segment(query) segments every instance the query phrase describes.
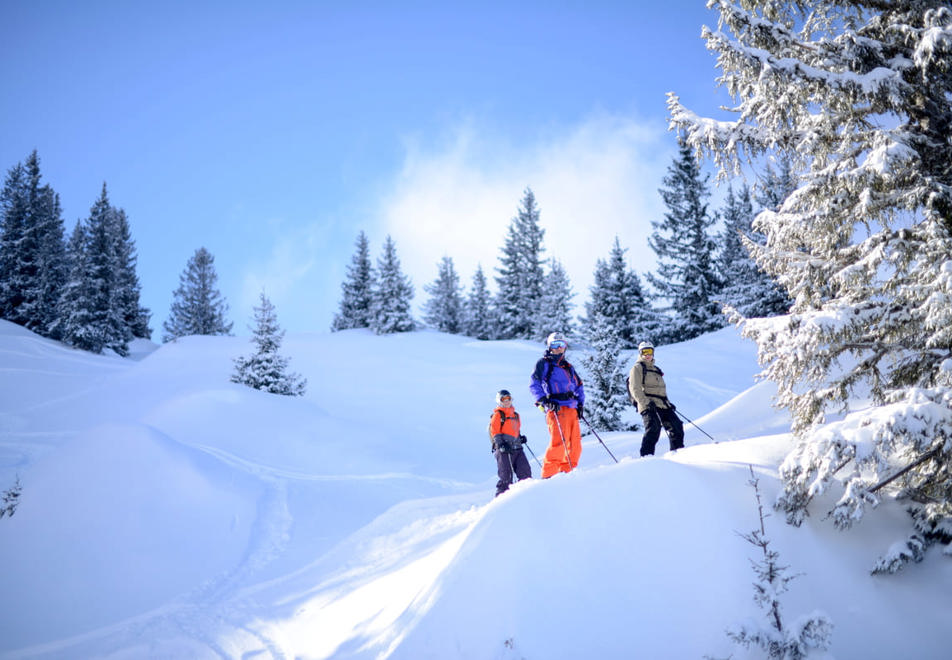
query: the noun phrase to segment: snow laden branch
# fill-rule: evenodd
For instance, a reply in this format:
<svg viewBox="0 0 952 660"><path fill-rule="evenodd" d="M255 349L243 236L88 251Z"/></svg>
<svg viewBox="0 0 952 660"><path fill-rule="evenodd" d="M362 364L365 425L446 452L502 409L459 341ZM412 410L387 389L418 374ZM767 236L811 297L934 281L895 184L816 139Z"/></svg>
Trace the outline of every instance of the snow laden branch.
<svg viewBox="0 0 952 660"><path fill-rule="evenodd" d="M669 95L670 122L699 156L711 154L726 177L765 156L790 162L798 183L780 204L757 215L752 228L766 237L763 245L749 246L758 265L782 285L793 302L787 316L768 319L733 318L757 344L764 376L778 383L777 404L791 411L800 443L783 466L784 489L778 502L790 522L800 523L816 496L835 486L840 497L830 514L837 527L848 528L884 496L908 502L919 549L952 539L952 495L950 438L952 430L952 139L952 10L946 1L898 2L783 2L779 0L711 0L708 5L720 12L719 26L703 32L709 48L718 53L719 80L733 98L733 121L708 120L682 106L676 94ZM915 462L902 476L883 484L891 474ZM832 411L846 418L825 427ZM915 463L926 452L934 452L930 460Z"/></svg>

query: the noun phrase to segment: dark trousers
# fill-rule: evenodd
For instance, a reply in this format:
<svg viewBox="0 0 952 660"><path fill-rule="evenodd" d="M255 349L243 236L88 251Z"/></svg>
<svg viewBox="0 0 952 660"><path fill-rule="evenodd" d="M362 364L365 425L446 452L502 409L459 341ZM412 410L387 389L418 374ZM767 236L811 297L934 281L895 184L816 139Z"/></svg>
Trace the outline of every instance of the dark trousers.
<svg viewBox="0 0 952 660"><path fill-rule="evenodd" d="M517 480L531 478L531 468L524 451L521 448L513 452L503 453L497 449L494 453L497 461L497 472L499 479L496 486L496 494L497 496L507 490L513 481L513 472Z"/></svg>
<svg viewBox="0 0 952 660"><path fill-rule="evenodd" d="M675 411L668 408L654 408L642 412L645 430L640 451L640 456L653 455L660 435L661 426L664 427L669 440L670 450L683 448L684 431L683 426Z"/></svg>

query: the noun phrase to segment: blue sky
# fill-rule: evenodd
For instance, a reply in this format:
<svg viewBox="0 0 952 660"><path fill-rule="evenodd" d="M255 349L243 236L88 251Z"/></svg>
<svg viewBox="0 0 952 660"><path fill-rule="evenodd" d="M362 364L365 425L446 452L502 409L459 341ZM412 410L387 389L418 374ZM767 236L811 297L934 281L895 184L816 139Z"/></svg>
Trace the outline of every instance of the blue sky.
<svg viewBox="0 0 952 660"><path fill-rule="evenodd" d="M113 204L127 211L138 252L144 304L152 310L153 337L158 338L180 275L195 250L203 245L215 256L220 288L228 302L236 334L246 334L260 290L268 293L287 331L324 331L330 326L358 231L366 231L375 261L387 234L393 235L404 270L417 288L417 306L425 300L423 285L435 279L440 258L451 256L467 290L478 263L492 277L507 228L526 187L534 189L540 208L547 256L560 259L572 279L580 314L597 258L605 258L617 234L635 270L642 274L656 265L645 240L664 209L657 191L675 150L675 135L667 131L665 93L675 90L690 108L710 116L724 100L715 85L715 58L700 39L702 25L717 25L703 0L674 0L658 3L612 2L435 3L431 2L63 2L48 0L0 0L0 167L4 172L37 148L44 178L60 195L68 230L89 211L105 180Z"/></svg>

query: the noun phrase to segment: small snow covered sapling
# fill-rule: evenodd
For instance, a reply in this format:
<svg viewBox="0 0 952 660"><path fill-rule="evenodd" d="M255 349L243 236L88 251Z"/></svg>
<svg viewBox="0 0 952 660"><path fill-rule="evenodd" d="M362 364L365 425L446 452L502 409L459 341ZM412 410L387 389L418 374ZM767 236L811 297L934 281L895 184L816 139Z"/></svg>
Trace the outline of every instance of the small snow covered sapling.
<svg viewBox="0 0 952 660"><path fill-rule="evenodd" d="M759 482L750 466L751 479L748 483L753 487L757 503L760 527L740 537L761 550L762 559L750 561L757 579L754 583L754 601L766 612L768 625L764 626L751 620L728 628L727 634L735 642L747 648L756 647L762 649L767 659L800 660L819 656L827 650L831 641L833 623L824 613L817 611L807 616L800 617L791 625L785 624L782 614L780 596L787 591L787 584L799 575L787 573L789 567L779 564L779 553L771 548L765 530L765 519L769 514L764 513L759 487Z"/></svg>

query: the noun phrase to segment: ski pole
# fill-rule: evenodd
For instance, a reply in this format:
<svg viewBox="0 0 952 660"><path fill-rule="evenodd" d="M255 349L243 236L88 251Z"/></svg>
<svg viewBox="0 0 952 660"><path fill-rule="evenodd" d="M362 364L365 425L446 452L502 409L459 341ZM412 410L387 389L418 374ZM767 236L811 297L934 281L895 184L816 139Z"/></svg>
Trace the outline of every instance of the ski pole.
<svg viewBox="0 0 952 660"><path fill-rule="evenodd" d="M534 452L528 444L526 440L523 444L529 451L530 453L536 461L540 468L541 469L542 468L542 464L541 463L534 453Z"/></svg>
<svg viewBox="0 0 952 660"><path fill-rule="evenodd" d="M563 446L567 462L570 466L570 470L575 468L572 464L570 456L568 451L567 446L558 416L557 410L550 411L554 418Z"/></svg>
<svg viewBox="0 0 952 660"><path fill-rule="evenodd" d="M685 420L691 424L705 435L714 442L717 443L717 441L705 431L696 424L682 413L679 410L675 409L675 412Z"/></svg>
<svg viewBox="0 0 952 660"><path fill-rule="evenodd" d="M510 468L509 483L511 486L515 481L515 470L511 451L507 452Z"/></svg>
<svg viewBox="0 0 952 660"><path fill-rule="evenodd" d="M618 463L618 460L613 454L607 446L602 440L588 420L584 417L580 417L587 425L590 430L595 436L615 462Z"/></svg>

